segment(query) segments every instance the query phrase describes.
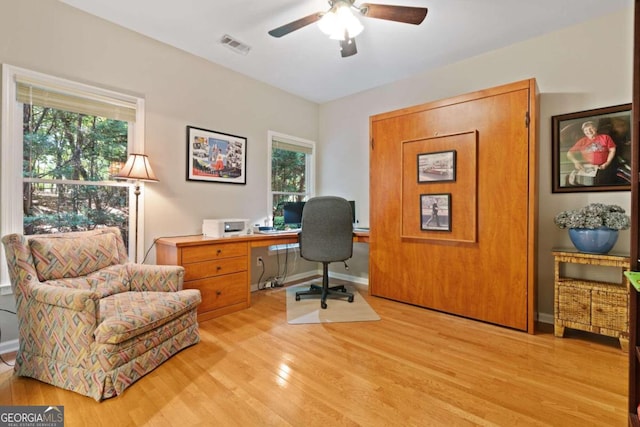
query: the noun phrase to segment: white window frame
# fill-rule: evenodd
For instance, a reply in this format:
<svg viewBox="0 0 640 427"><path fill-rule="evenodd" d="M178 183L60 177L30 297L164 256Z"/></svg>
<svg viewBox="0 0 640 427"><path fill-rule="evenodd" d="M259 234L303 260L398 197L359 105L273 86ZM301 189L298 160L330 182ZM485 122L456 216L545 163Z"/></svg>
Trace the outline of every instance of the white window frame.
<svg viewBox="0 0 640 427"><path fill-rule="evenodd" d="M23 220L22 203L23 195L22 158L23 154L22 139L22 110L16 100L16 79L25 79L36 81L44 87L66 91L91 99L98 99L116 104L123 102L136 107L136 122L129 125L128 152L144 153L144 132L145 126L144 99L134 96L60 78L2 63L2 103L0 143L0 156L2 163L0 174L0 235L23 232ZM0 248L1 265L0 270L0 295L11 294L11 289L5 259L4 248ZM138 229L139 252L143 250L144 234L144 224L139 224ZM144 218L144 184L141 183L142 192L137 216ZM129 222L129 230L135 230L135 212L130 209ZM129 233L129 249L135 246L135 233ZM130 207L135 205L135 197L132 189L129 193ZM132 261L134 251L130 250L129 255Z"/></svg>
<svg viewBox="0 0 640 427"><path fill-rule="evenodd" d="M316 143L313 141L273 131L268 131L267 180L268 185L267 198L267 217L271 223L273 216L273 195L281 193L274 192L271 186L272 182L272 153L274 140L278 140L309 149L311 149L311 154L306 156L306 192L300 194L306 196L307 200L315 195L316 169L315 165L316 151Z"/></svg>

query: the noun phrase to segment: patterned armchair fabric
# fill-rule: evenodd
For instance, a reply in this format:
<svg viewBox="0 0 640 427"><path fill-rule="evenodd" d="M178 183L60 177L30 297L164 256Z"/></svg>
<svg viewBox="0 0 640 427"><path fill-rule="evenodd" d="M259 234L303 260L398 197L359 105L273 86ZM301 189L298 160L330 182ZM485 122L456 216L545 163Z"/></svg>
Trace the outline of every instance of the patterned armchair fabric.
<svg viewBox="0 0 640 427"><path fill-rule="evenodd" d="M115 396L179 351L200 341L196 313L201 298L199 290L182 290L184 268L177 266L156 266L128 263L125 247L118 228L107 228L90 231L25 237L16 233L3 237L12 288L16 299L19 333L19 346L14 370L19 375L29 377L100 400Z"/></svg>

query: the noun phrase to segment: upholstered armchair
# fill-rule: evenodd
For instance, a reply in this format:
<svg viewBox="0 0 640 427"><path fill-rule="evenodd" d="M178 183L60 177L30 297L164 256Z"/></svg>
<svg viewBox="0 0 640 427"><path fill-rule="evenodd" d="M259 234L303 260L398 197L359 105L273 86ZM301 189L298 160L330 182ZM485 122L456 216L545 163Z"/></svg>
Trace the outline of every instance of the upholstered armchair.
<svg viewBox="0 0 640 427"><path fill-rule="evenodd" d="M182 290L184 268L177 266L141 265L127 262L127 253L118 228L105 228L92 231L29 236L13 234L3 237L12 289L15 296L19 331L19 347L14 368L17 375L29 377L100 400L118 395L126 388L179 351L199 341L196 310L201 298L199 290Z"/></svg>

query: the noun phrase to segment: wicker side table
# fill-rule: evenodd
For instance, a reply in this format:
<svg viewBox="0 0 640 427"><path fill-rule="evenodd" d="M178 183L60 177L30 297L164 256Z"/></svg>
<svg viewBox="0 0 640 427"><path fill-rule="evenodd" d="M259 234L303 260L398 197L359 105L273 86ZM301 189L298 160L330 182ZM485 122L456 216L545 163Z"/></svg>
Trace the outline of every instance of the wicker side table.
<svg viewBox="0 0 640 427"><path fill-rule="evenodd" d="M606 254L602 255L584 253L568 250L553 250L555 261L554 300L554 336L563 337L565 328L576 329L618 338L623 351L628 351L629 325L629 282L622 272L630 268L630 256ZM561 271L561 263L568 263L608 267L619 267L621 271L621 281L617 283L605 282L581 279L564 276Z"/></svg>

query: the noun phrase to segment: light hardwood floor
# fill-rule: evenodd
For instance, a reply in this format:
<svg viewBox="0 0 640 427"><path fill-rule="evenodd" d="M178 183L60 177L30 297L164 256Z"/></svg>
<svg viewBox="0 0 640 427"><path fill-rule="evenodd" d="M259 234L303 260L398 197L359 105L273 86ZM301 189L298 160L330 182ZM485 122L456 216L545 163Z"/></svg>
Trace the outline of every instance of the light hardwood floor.
<svg viewBox="0 0 640 427"><path fill-rule="evenodd" d="M0 371L0 405L64 405L66 426L400 426L626 426L627 358L614 339L568 330L564 339L554 337L549 327L532 335L366 295L366 290L360 291L383 320L375 322L301 325L287 325L284 288L254 292L250 309L200 323L201 343L182 351L115 398L100 402L31 379L14 377L8 367Z"/></svg>

